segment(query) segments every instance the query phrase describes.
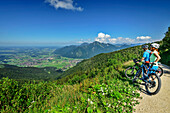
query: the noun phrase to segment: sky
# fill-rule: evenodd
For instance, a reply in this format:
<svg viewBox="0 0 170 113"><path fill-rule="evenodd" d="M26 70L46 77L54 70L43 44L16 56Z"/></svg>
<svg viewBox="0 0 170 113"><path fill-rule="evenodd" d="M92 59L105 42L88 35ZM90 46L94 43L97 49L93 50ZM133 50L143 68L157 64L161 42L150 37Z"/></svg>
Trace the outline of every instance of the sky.
<svg viewBox="0 0 170 113"><path fill-rule="evenodd" d="M37 45L46 46L71 45L80 44L86 42L90 43L94 41L99 41L99 42L115 44L126 43L145 43L160 40L165 36L164 34L170 26L170 10L169 3L170 5L170 0L0 0L0 46L12 46Z"/></svg>

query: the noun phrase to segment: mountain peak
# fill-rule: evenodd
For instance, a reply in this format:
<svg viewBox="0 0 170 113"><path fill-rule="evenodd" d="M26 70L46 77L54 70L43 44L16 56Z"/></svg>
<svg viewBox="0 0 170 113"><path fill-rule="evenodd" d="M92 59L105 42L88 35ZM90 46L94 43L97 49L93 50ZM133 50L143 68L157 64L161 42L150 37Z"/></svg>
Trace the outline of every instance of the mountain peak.
<svg viewBox="0 0 170 113"><path fill-rule="evenodd" d="M127 44L126 46L124 45L121 46L121 44L119 47L111 44L109 43L103 43L96 41L95 41L91 43L85 43L87 42L80 44L82 45L76 46L69 46L64 48L58 49L53 53L58 54L65 57L74 58L89 58L101 53L105 53L112 52L117 50L122 49L129 47Z"/></svg>
<svg viewBox="0 0 170 113"><path fill-rule="evenodd" d="M95 43L100 43L102 42L96 41L92 42Z"/></svg>

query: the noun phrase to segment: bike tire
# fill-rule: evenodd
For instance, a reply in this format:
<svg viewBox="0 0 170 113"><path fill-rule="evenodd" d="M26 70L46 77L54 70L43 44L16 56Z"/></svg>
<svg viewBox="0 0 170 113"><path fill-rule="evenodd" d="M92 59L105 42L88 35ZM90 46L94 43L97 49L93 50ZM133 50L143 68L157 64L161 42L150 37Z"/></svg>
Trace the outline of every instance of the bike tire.
<svg viewBox="0 0 170 113"><path fill-rule="evenodd" d="M160 78L162 76L164 72L163 71L162 67L158 66L158 68L156 72L156 73Z"/></svg>
<svg viewBox="0 0 170 113"><path fill-rule="evenodd" d="M148 92L150 95L154 95L157 94L160 91L160 88L161 88L161 80L160 77L157 74L153 73L149 75L149 79L148 80L150 80L150 78L153 79L155 77L154 81L155 81L155 79L157 79L157 84L159 85L157 87L156 90L152 92L149 90L149 85L147 85L147 83L145 83L145 87L147 92ZM153 76L155 76L153 77ZM149 84L150 84L150 83Z"/></svg>
<svg viewBox="0 0 170 113"><path fill-rule="evenodd" d="M134 67L130 67L126 69L125 74L126 77L132 80L134 78L135 74L134 75L135 68Z"/></svg>

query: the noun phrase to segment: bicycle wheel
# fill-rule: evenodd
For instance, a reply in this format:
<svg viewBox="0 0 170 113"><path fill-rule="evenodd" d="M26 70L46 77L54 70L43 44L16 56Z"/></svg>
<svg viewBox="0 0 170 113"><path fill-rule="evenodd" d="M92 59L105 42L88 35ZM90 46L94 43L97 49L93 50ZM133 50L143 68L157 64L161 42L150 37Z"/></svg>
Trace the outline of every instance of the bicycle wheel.
<svg viewBox="0 0 170 113"><path fill-rule="evenodd" d="M128 68L127 68L125 72L125 76L130 79L133 79L135 75L136 71L137 72L135 68L134 67L130 67Z"/></svg>
<svg viewBox="0 0 170 113"><path fill-rule="evenodd" d="M160 78L163 74L163 70L159 65L157 71L156 69L156 73Z"/></svg>
<svg viewBox="0 0 170 113"><path fill-rule="evenodd" d="M161 86L161 80L159 76L158 77L155 73L151 73L153 74L150 74L148 79L146 80L149 81L145 83L145 87L148 93L152 95L153 95L157 94L160 90Z"/></svg>

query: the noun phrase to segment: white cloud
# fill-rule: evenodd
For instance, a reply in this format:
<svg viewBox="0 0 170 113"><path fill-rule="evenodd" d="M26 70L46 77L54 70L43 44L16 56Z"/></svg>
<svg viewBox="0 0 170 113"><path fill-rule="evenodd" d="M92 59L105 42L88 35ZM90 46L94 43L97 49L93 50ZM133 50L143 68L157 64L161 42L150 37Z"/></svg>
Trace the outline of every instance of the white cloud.
<svg viewBox="0 0 170 113"><path fill-rule="evenodd" d="M150 36L139 36L135 39L130 38L126 37L128 38L120 37L114 38L110 36L112 35L107 34L100 32L102 33L98 33L98 36L93 40L100 42L100 43L104 43L119 44L124 44L122 43L128 44L143 43L149 43L155 41L153 40L152 40ZM92 43L92 40L91 39L87 39L87 40L82 39L76 43L80 44L86 42L88 43Z"/></svg>
<svg viewBox="0 0 170 113"><path fill-rule="evenodd" d="M149 43L155 41L153 40L152 39L150 36L139 36L137 37L136 38L135 42L138 43Z"/></svg>
<svg viewBox="0 0 170 113"><path fill-rule="evenodd" d="M119 44L124 43L129 43L127 44L135 43L135 39L128 38L118 37L117 40L116 44L117 43L121 43Z"/></svg>
<svg viewBox="0 0 170 113"><path fill-rule="evenodd" d="M152 38L149 36L139 36L135 39L142 40L147 40Z"/></svg>
<svg viewBox="0 0 170 113"><path fill-rule="evenodd" d="M116 38L111 38L111 36L107 34L101 33L100 34L99 32L98 37L95 38L95 42L96 41L103 43L133 43L136 41L133 39L120 37Z"/></svg>
<svg viewBox="0 0 170 113"><path fill-rule="evenodd" d="M101 33L100 34L99 32L98 37L94 38L96 39L94 40L102 43L109 43L111 39L111 36L107 34Z"/></svg>
<svg viewBox="0 0 170 113"><path fill-rule="evenodd" d="M113 38L108 40L110 41L108 42L112 43L116 43L117 39L115 38Z"/></svg>
<svg viewBox="0 0 170 113"><path fill-rule="evenodd" d="M83 8L79 7L77 7L73 4L73 0L45 0L46 3L50 3L50 5L56 8L56 9L61 8L69 10L72 10L83 11Z"/></svg>

